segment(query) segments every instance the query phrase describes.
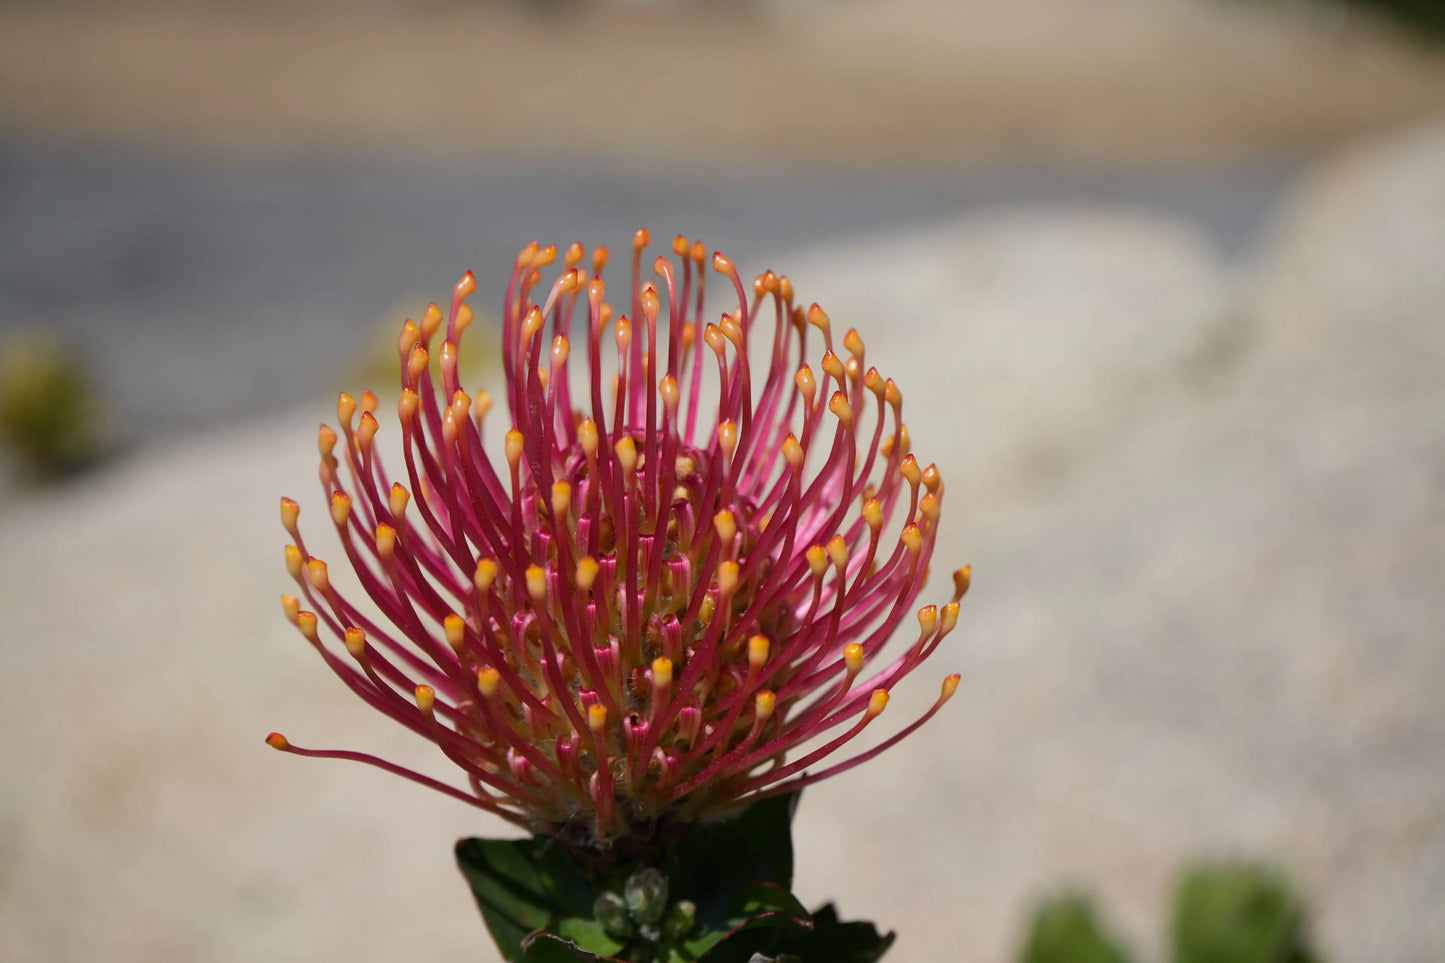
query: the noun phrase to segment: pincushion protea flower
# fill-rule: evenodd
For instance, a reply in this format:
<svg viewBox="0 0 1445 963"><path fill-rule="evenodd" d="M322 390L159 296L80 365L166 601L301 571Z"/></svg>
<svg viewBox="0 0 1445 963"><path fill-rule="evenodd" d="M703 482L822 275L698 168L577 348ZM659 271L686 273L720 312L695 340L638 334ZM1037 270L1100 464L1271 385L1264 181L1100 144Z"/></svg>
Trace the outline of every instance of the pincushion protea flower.
<svg viewBox="0 0 1445 963"><path fill-rule="evenodd" d="M608 251L567 250L560 275L537 304L533 294L557 249L530 244L516 259L502 315L502 359L510 419L495 463L486 446L492 402L484 391L471 398L457 381L458 359L475 282L470 272L456 286L446 320L435 304L400 333L400 465L383 468L375 395L339 399L340 434L322 425L320 478L345 555L371 605L367 611L342 595L299 533L297 503L282 499L287 565L304 598L283 596L284 612L337 675L364 701L435 744L467 775L468 792L363 753L301 749L274 732L267 742L287 752L367 762L460 798L532 830L593 844L719 815L844 771L891 746L931 717L957 687L949 675L933 708L867 753L812 771L881 714L895 685L929 656L955 625L969 570L956 572L951 602L918 610L916 641L885 666L878 657L921 591L935 541L943 491L940 474L911 455L897 386L865 364L863 340L851 329L838 344L822 309L796 307L790 281L767 271L746 288L731 260L714 253L710 266L728 281L735 308L705 322L705 248L680 237L652 266L660 284L640 278L648 232L634 237L629 315L615 318L602 277ZM577 379L572 337L579 313L586 360ZM819 373L806 363L820 335ZM323 642L323 629L342 643L347 656Z"/></svg>

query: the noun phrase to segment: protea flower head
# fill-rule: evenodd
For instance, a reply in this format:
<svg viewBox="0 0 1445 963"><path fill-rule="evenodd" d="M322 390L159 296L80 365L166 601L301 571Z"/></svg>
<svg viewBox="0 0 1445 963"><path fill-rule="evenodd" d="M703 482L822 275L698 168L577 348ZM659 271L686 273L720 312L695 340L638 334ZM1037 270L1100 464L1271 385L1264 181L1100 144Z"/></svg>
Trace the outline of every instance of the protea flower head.
<svg viewBox="0 0 1445 963"><path fill-rule="evenodd" d="M681 237L651 265L657 281L641 278L647 231L634 236L628 314L617 317L602 277L608 251L571 246L551 287L538 287L557 249L530 244L516 257L501 316L507 422L495 428L490 396L465 392L456 373L475 280L469 271L456 286L446 317L435 305L400 333L400 460L383 467L375 395L339 396L339 432L320 427L320 477L340 544L369 605L345 598L299 534L297 502L282 499L287 565L301 596L283 596L284 612L339 677L364 701L436 745L466 775L466 791L360 752L304 750L274 732L267 742L292 753L365 761L452 795L530 829L593 845L711 817L842 772L896 743L932 716L958 685L952 674L925 715L863 754L816 769L884 711L891 689L930 655L954 626L970 572L956 572L951 601L916 611L916 640L889 662L879 653L911 613L930 566L943 494L941 477L912 456L897 386L865 363L864 341L852 329L838 341L822 308L797 306L789 279L766 271L747 288L729 258L712 255L732 310L706 321L706 249Z"/></svg>

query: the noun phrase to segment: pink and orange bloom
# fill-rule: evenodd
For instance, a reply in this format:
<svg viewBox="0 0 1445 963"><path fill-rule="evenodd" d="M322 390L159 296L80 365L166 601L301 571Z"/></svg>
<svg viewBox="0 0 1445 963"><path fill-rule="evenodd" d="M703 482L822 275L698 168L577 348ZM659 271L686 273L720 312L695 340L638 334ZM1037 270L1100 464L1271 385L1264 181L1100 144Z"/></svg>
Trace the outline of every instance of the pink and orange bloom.
<svg viewBox="0 0 1445 963"><path fill-rule="evenodd" d="M400 441L383 467L376 396L339 397L339 430L320 428L321 481L345 558L369 602L348 601L299 533L297 502L282 499L287 564L300 596L282 596L285 613L343 682L371 706L435 744L466 775L466 791L360 752L303 750L273 732L267 742L285 752L365 761L455 796L537 833L604 841L734 812L751 802L841 773L901 740L933 715L958 685L952 674L926 714L867 752L816 769L882 713L893 687L927 658L955 625L969 570L956 572L951 601L916 611L916 640L886 663L879 653L912 612L934 549L944 487L938 472L912 456L898 387L865 363L864 343L852 329L839 340L819 306L799 307L788 279L768 271L746 286L732 262L680 237L642 278L647 232L635 235L625 316L607 300L606 250L568 249L551 287L538 287L558 251L531 244L516 259L501 316L506 418L500 427L487 393L467 394L456 375L475 279L464 275L445 314L434 305L400 332ZM730 312L706 320L708 266L721 276Z"/></svg>

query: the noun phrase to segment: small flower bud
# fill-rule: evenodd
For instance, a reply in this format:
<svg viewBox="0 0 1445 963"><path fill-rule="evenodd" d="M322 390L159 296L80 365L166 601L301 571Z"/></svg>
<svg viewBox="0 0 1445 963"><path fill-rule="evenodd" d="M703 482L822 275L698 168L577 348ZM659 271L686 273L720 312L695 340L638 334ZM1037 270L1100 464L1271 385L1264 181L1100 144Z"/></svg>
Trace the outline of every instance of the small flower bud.
<svg viewBox="0 0 1445 963"><path fill-rule="evenodd" d="M634 920L640 924L655 923L663 918L668 899L669 887L667 879L656 869L646 868L629 877L624 888L624 897L627 909Z"/></svg>

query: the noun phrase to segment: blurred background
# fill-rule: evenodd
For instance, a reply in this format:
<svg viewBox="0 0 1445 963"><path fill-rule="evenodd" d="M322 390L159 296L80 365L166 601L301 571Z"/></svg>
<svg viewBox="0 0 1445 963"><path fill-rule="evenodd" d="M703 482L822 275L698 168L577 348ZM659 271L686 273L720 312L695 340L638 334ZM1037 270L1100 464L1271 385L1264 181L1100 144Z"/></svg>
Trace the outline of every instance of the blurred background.
<svg viewBox="0 0 1445 963"><path fill-rule="evenodd" d="M473 268L481 306L498 300L516 250L529 241L625 245L636 226L726 250L747 275L772 266L867 340L870 358L903 387L915 449L949 480L939 570L971 561L976 584L937 671L964 675L949 709L892 754L808 793L798 822L799 895L899 929L898 961L1020 960L1034 909L1050 893L1087 891L1135 959L1169 959L1175 882L1197 860L1266 862L1305 897L1311 941L1333 962L1423 963L1445 957L1445 347L1445 18L1438 0L718 0L31 2L0 3L0 845L0 956L16 962L489 958L487 938L450 855L455 837L502 832L465 808L369 770L278 756L261 743L276 728L306 744L364 748L444 774L448 767L344 692L282 618L280 493L316 511L314 432L340 389L380 385L397 326ZM898 720L933 699L932 680L900 688Z"/></svg>

